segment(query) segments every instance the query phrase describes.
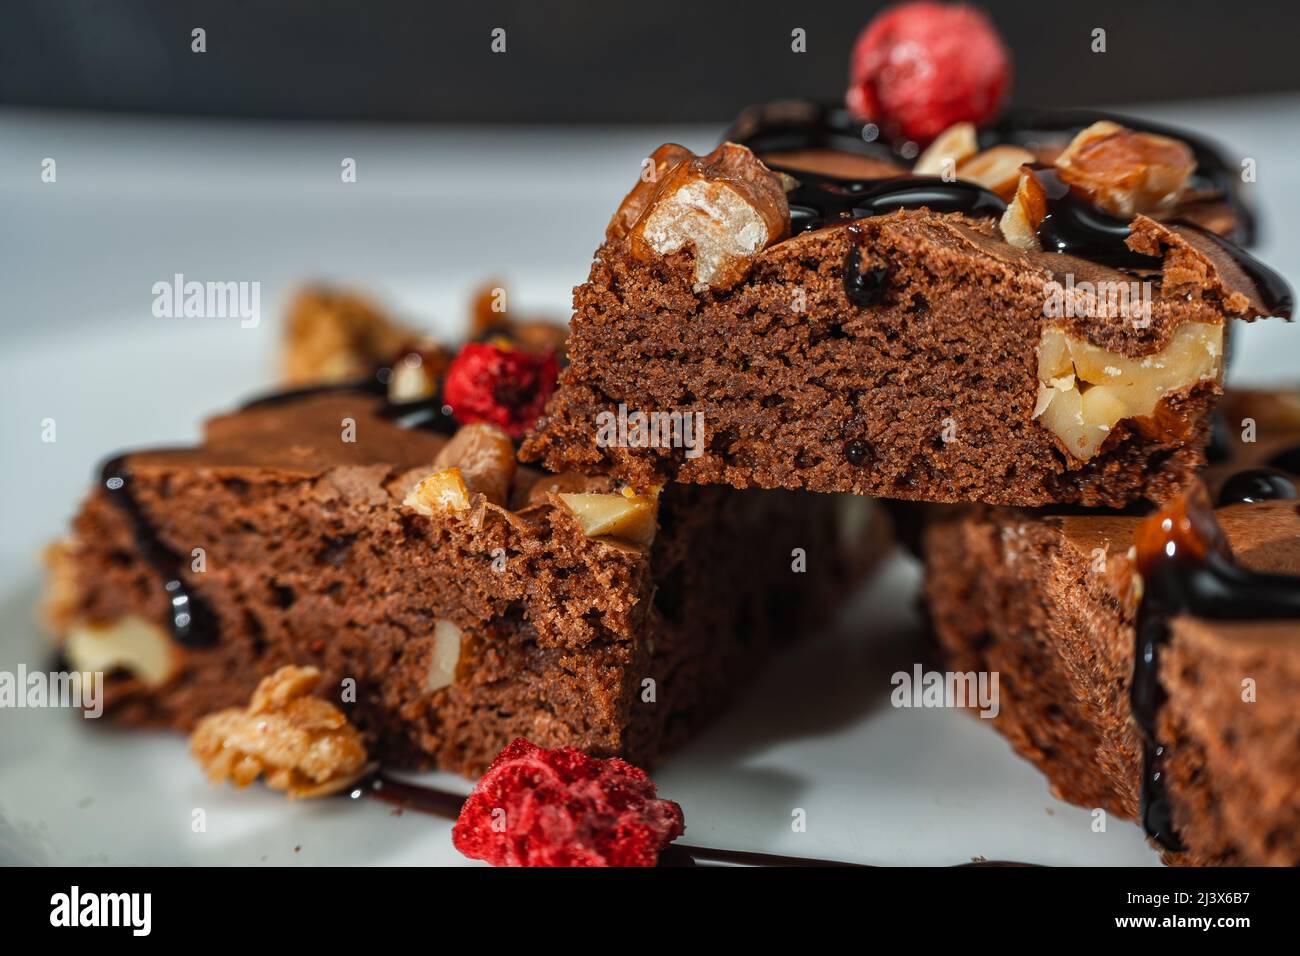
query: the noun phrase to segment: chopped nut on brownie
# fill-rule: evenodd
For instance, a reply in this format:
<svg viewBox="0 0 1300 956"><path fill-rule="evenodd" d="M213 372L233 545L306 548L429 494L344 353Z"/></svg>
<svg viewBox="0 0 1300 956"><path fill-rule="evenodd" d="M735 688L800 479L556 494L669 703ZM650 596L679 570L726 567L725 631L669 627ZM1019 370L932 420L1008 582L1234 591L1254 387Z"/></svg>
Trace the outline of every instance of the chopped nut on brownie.
<svg viewBox="0 0 1300 956"><path fill-rule="evenodd" d="M61 650L71 666L77 671L106 673L117 670L125 671L148 687L160 687L172 677L177 667L177 651L171 637L156 624L137 614L128 614L109 623L75 622L65 632Z"/></svg>
<svg viewBox="0 0 1300 956"><path fill-rule="evenodd" d="M1094 204L1116 216L1130 217L1137 213L1156 213L1169 210L1176 204L1197 164L1190 148L1181 141L1151 133L1134 131L1111 121L1099 121L1081 131L1055 161L1055 166L1062 180L1078 190Z"/></svg>
<svg viewBox="0 0 1300 956"><path fill-rule="evenodd" d="M667 173L682 163L695 158L690 150L677 144L668 143L660 146L648 158L649 168L644 168L636 186L627 194L607 226L606 236L608 241L619 241L626 238L646 208Z"/></svg>
<svg viewBox="0 0 1300 956"><path fill-rule="evenodd" d="M916 175L945 176L951 179L955 176L958 164L975 154L978 149L975 126L968 122L960 122L951 126L943 132L928 146L915 163L912 172Z"/></svg>
<svg viewBox="0 0 1300 956"><path fill-rule="evenodd" d="M663 147L655 154L663 160L666 171L651 192L642 181L625 199L610 225L610 234L617 238L626 227L630 250L640 259L651 260L689 249L694 257L694 291L725 290L743 279L759 252L790 233L789 212L782 177L770 170L745 147L726 142L704 158L687 155L672 165L680 147Z"/></svg>
<svg viewBox="0 0 1300 956"><path fill-rule="evenodd" d="M458 467L467 486L472 492L485 494L489 501L504 507L517 467L515 449L510 437L501 429L493 425L482 423L474 423L461 427L435 459L435 467Z"/></svg>
<svg viewBox="0 0 1300 956"><path fill-rule="evenodd" d="M640 547L648 547L653 541L656 529L659 487L644 495L638 494L631 488L626 487L615 493L560 493L559 497L575 516L587 536L612 538Z"/></svg>
<svg viewBox="0 0 1300 956"><path fill-rule="evenodd" d="M1047 197L1042 185L1032 171L1022 167L1014 196L1004 213L999 224L1004 239L1011 245L1024 250L1037 250L1040 246L1037 231L1047 213Z"/></svg>
<svg viewBox="0 0 1300 956"><path fill-rule="evenodd" d="M456 467L449 467L433 473L421 480L404 498L403 504L426 516L431 516L440 512L451 511L464 511L470 507L471 493L465 483L460 469Z"/></svg>
<svg viewBox="0 0 1300 956"><path fill-rule="evenodd" d="M1217 379L1221 368L1223 325L1190 322L1180 326L1165 349L1147 357L1130 358L1073 338L1057 328L1044 329L1038 349L1039 396L1033 416L1054 433L1077 460L1088 460L1097 453L1115 425L1126 419L1148 419L1148 430L1161 430L1157 408L1161 401L1204 381Z"/></svg>
<svg viewBox="0 0 1300 956"><path fill-rule="evenodd" d="M231 708L204 717L191 735L191 752L215 783L229 779L243 788L262 775L271 789L284 790L290 799L322 796L344 789L368 772L366 753L360 735L338 708L326 701L310 696L322 677L316 668L285 666L263 680L254 692L247 708Z"/></svg>
<svg viewBox="0 0 1300 956"><path fill-rule="evenodd" d="M1000 144L978 153L959 163L956 174L958 179L975 183L989 189L1008 202L1013 199L1018 185L1021 166L1034 162L1034 154L1022 147L1006 144Z"/></svg>

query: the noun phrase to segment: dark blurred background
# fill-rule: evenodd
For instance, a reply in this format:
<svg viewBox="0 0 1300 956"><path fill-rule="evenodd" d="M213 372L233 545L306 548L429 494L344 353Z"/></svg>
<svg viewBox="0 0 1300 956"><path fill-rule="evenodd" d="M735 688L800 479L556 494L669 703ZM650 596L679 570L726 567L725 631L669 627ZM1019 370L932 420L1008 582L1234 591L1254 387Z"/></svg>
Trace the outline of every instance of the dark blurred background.
<svg viewBox="0 0 1300 956"><path fill-rule="evenodd" d="M566 122L724 121L746 102L789 96L838 97L843 90L850 46L857 32L885 3L777 0L602 2L569 0L445 3L410 0L278 0L0 0L0 102L12 105L234 116L515 123ZM1300 88L1295 42L1300 28L1300 3L1115 0L1065 4L1034 0L978 3L989 12L1016 56L1015 102L1022 105L1069 106L1228 96ZM805 29L808 53L791 53L791 30ZM206 53L191 53L191 29L206 30ZM491 31L506 29L506 54L491 53ZM1106 53L1091 52L1093 29L1106 30Z"/></svg>

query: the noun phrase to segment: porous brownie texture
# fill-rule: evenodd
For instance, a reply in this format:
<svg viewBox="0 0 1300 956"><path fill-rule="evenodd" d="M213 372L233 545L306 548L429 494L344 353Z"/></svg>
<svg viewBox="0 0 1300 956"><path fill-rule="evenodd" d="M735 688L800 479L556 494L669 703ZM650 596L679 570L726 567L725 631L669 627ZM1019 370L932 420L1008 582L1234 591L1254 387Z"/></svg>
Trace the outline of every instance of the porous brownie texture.
<svg viewBox="0 0 1300 956"><path fill-rule="evenodd" d="M1048 327L1126 357L1139 359L1158 354L1187 322L1222 327L1226 317L1263 314L1255 289L1222 249L1204 235L1137 217L1130 245L1163 257L1147 324L1125 316L1047 317L1044 306L1049 282L1132 282L1134 276L1068 255L1019 250L1002 241L989 221L919 210L899 212L799 234L758 252L744 281L725 292L694 289L689 250L650 260L633 256L612 239L598 251L587 282L575 291L568 369L522 453L552 469L607 473L639 485L659 481L848 492L900 499L1036 506L1055 503L1118 507L1140 500L1164 501L1186 485L1203 462L1208 410L1220 391L1217 374L1163 399L1153 416L1120 421L1094 457L1080 461L1035 417L1039 391L1038 345ZM598 414L697 410L704 415L706 443L697 458L682 448L622 447L597 442ZM848 298L845 278L856 272L872 290L868 305Z"/></svg>
<svg viewBox="0 0 1300 956"><path fill-rule="evenodd" d="M542 747L567 746L650 764L724 703L766 652L829 615L854 566L841 550L836 499L807 495L768 495L689 487L665 489L659 501L658 531L650 548L588 535L554 490L610 491L608 479L558 478L521 468L506 508L477 495L466 510L421 513L402 503L448 441L442 434L400 427L378 414L380 398L346 391L312 395L213 419L201 448L129 455L130 492L159 540L183 560L181 577L216 617L216 640L207 647L183 647L167 638L168 600L155 569L144 561L126 511L101 487L86 502L58 562L56 630L113 623L134 615L157 625L173 662L167 680L152 685L127 671L110 675L106 694L109 714L126 723L189 728L206 713L245 702L260 679L289 663L320 668L322 695L338 703L364 735L371 755L394 764L479 772L509 740L523 736ZM461 634L451 674L438 638L450 622ZM791 573L791 548L822 556L804 574ZM340 423L354 421L356 442L340 441ZM205 570L193 571L189 555L204 548ZM348 677L357 682L354 701L340 690Z"/></svg>
<svg viewBox="0 0 1300 956"><path fill-rule="evenodd" d="M1053 793L1066 800L1131 818L1138 817L1144 747L1129 704L1140 593L1131 547L1141 518L1121 515L1046 515L1005 508L966 507L935 516L924 531L925 598L940 656L955 670L998 671L1002 705L993 725L1047 776ZM1160 658L1158 678L1169 698L1158 710L1156 739L1166 748L1162 765L1174 826L1186 852L1162 853L1167 863L1199 865L1295 865L1300 862L1300 804L1300 725L1293 706L1300 693L1300 621L1210 621L1183 615L1171 621L1169 643ZM1255 571L1300 574L1300 518L1293 500L1222 506L1216 513L1238 564ZM1248 701L1242 691L1246 677L1259 688Z"/></svg>

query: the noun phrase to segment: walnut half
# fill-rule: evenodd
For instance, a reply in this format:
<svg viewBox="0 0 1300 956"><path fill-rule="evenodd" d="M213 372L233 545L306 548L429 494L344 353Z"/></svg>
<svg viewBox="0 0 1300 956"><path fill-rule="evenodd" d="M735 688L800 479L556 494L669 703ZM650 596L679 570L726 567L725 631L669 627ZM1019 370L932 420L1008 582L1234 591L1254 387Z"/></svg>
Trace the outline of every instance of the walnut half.
<svg viewBox="0 0 1300 956"><path fill-rule="evenodd" d="M1073 457L1086 461L1096 454L1115 425L1124 419L1150 419L1161 399L1207 380L1217 379L1221 369L1223 326L1206 323L1187 323L1179 327L1165 348L1149 357L1129 358L1074 338L1057 328L1044 329L1038 348L1038 399L1033 416L1060 439Z"/></svg>
<svg viewBox="0 0 1300 956"><path fill-rule="evenodd" d="M615 242L625 236L633 256L650 262L688 248L694 256L693 291L725 291L742 280L761 251L790 234L789 210L782 177L765 166L747 147L725 142L701 158L671 143L655 151L653 182L642 181L625 197L606 234Z"/></svg>
<svg viewBox="0 0 1300 956"><path fill-rule="evenodd" d="M290 799L317 797L341 791L365 775L370 769L361 736L338 708L324 700L310 696L322 677L315 667L284 666L260 682L246 708L231 708L203 717L190 737L191 752L215 783L230 779L241 788L263 775L269 788L285 791Z"/></svg>

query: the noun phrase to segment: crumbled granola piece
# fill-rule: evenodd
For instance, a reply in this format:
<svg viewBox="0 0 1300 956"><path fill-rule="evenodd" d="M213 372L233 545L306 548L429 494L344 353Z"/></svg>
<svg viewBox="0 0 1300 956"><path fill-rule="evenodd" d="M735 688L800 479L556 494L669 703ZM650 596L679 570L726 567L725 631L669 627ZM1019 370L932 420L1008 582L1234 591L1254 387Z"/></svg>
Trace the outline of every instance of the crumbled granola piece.
<svg viewBox="0 0 1300 956"><path fill-rule="evenodd" d="M351 293L315 287L302 290L290 305L286 329L287 344L284 361L284 378L290 386L350 380L364 376L378 363L392 358L406 342L415 337L412 331L393 322L368 300Z"/></svg>
<svg viewBox="0 0 1300 956"><path fill-rule="evenodd" d="M270 788L285 791L290 800L332 794L356 782L370 770L361 736L338 708L324 700L310 696L322 677L315 667L284 666L263 680L254 692L247 708L231 708L203 717L191 736L191 751L214 783L230 779L239 787L245 787L261 775Z"/></svg>

